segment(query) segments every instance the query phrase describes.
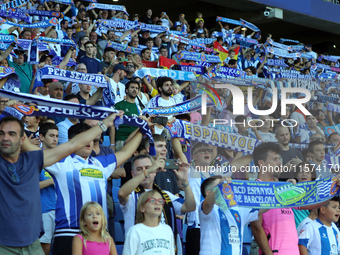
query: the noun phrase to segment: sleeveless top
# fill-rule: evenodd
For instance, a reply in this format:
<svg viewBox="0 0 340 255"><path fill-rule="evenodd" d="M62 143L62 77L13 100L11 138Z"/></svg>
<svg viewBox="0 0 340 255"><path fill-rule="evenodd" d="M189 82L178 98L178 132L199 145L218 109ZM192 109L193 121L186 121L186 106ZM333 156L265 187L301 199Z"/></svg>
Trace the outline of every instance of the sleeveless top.
<svg viewBox="0 0 340 255"><path fill-rule="evenodd" d="M87 239L86 244L86 249L84 245L83 244L83 249L82 254L85 255L98 255L96 254L105 255L109 255L110 253L110 249L109 242L105 243L102 242L100 243L93 241L88 241ZM78 234L77 236L83 241L83 237L82 236Z"/></svg>

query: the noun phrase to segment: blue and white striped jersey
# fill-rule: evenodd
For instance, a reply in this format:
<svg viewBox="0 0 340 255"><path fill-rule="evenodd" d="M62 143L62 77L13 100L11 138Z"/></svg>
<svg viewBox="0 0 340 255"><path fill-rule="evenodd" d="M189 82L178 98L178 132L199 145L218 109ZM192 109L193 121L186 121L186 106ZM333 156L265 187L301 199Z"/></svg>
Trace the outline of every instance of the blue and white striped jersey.
<svg viewBox="0 0 340 255"><path fill-rule="evenodd" d="M201 233L200 242L200 255L219 255L242 254L243 236L244 226L253 221L258 220L258 210L256 209L233 207L225 213L220 210L219 206L215 205L212 211L207 215L203 213L202 206L202 202L199 208L200 228Z"/></svg>
<svg viewBox="0 0 340 255"><path fill-rule="evenodd" d="M309 255L338 255L340 251L339 246L339 231L336 226L336 225L332 223L332 226L329 227L325 225L318 219L310 222L305 225L302 229L299 234L299 245L302 245L306 247Z"/></svg>
<svg viewBox="0 0 340 255"><path fill-rule="evenodd" d="M54 180L57 198L56 207L56 229L79 228L79 217L81 208L86 202L93 201L98 202L102 207L106 216L107 214L106 187L108 178L116 168L116 158L114 154L104 155L106 156L91 157L91 156L86 159L74 154L72 154L51 166L47 167L46 169L52 176Z"/></svg>

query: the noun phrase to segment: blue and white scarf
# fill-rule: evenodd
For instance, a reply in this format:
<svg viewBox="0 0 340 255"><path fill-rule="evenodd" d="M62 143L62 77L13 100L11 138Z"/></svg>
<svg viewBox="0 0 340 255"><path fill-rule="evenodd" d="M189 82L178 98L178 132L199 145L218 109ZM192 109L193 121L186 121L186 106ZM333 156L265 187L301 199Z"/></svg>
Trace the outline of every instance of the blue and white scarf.
<svg viewBox="0 0 340 255"><path fill-rule="evenodd" d="M255 32L260 32L260 29L253 24L247 21L240 18L241 24L241 25L246 27L254 31Z"/></svg>
<svg viewBox="0 0 340 255"><path fill-rule="evenodd" d="M204 67L199 66L183 65L178 65L178 67L179 67L181 71L190 72L194 73L195 72L197 74L204 74L205 70L204 71Z"/></svg>
<svg viewBox="0 0 340 255"><path fill-rule="evenodd" d="M4 23L9 25L21 27L30 28L45 28L51 26L57 26L58 22L59 21L55 18L50 19L45 21L37 22L39 23L27 24L18 24L13 22L7 21L6 20L1 18L0 21L0 23Z"/></svg>
<svg viewBox="0 0 340 255"><path fill-rule="evenodd" d="M171 34L174 34L182 36L186 36L189 34L186 32L173 30L169 30L171 31L167 31Z"/></svg>
<svg viewBox="0 0 340 255"><path fill-rule="evenodd" d="M1 34L0 35L0 42L5 43L13 43L11 42L15 41L15 37L13 35Z"/></svg>
<svg viewBox="0 0 340 255"><path fill-rule="evenodd" d="M84 9L89 10L97 8L99 9L110 10L121 11L128 15L127 11L125 6L121 5L113 5L97 3L92 3L87 7Z"/></svg>
<svg viewBox="0 0 340 255"><path fill-rule="evenodd" d="M0 5L0 10L8 10L10 8L17 8L27 3L28 2L30 1L28 0L15 0L11 1L7 3Z"/></svg>
<svg viewBox="0 0 340 255"><path fill-rule="evenodd" d="M275 66L288 67L288 66L284 61L284 59L268 59L266 64L269 66Z"/></svg>
<svg viewBox="0 0 340 255"><path fill-rule="evenodd" d="M65 15L61 12L55 11L44 11L40 10L26 9L17 9L11 8L10 10L14 12L14 11L18 13L25 13L36 16L54 17L59 18L63 18L64 16Z"/></svg>
<svg viewBox="0 0 340 255"><path fill-rule="evenodd" d="M327 96L329 95L315 95L311 100L311 101L323 103L327 103L328 102L334 104L338 104L339 106L340 102L340 99L337 97L332 97L331 95Z"/></svg>
<svg viewBox="0 0 340 255"><path fill-rule="evenodd" d="M297 44L301 43L300 42L296 40L288 39L280 38L279 42L282 42L280 43L285 42L292 42Z"/></svg>
<svg viewBox="0 0 340 255"><path fill-rule="evenodd" d="M18 47L24 50L28 50L32 40L24 39L18 39L17 42ZM39 51L49 51L49 48L47 43L39 42L38 43L38 47Z"/></svg>
<svg viewBox="0 0 340 255"><path fill-rule="evenodd" d="M84 73L72 71L63 70L52 66L47 66L37 70L37 73L36 78L37 82L41 81L41 79L53 79L65 81L73 82L81 84L85 84L92 85L100 87L107 87L107 82L103 74L94 74Z"/></svg>
<svg viewBox="0 0 340 255"><path fill-rule="evenodd" d="M141 54L141 49L129 46L126 43L125 45L118 43L110 41L109 41L106 46L107 47L111 47L117 50L122 51L133 54Z"/></svg>
<svg viewBox="0 0 340 255"><path fill-rule="evenodd" d="M255 147L263 142L252 138L242 136L238 134L230 133L219 130L211 127L203 126L180 120L176 120L172 125L165 127L169 130L172 137L177 137L189 139L195 141L233 150L249 154L252 154Z"/></svg>
<svg viewBox="0 0 340 255"><path fill-rule="evenodd" d="M146 77L144 76L149 75L152 77L159 77L164 76L169 77L175 80L190 81L195 80L195 76L192 72L188 72L175 70L162 69L156 68L140 68L142 69L136 71L135 74L135 76L137 76L141 78Z"/></svg>
<svg viewBox="0 0 340 255"><path fill-rule="evenodd" d="M2 89L5 90L10 91L14 91L14 88L20 88L21 84L20 80L16 73L14 68L12 67L6 67L0 66L0 80L4 78L8 77L8 78Z"/></svg>
<svg viewBox="0 0 340 255"><path fill-rule="evenodd" d="M237 25L241 25L241 26L243 25L241 21L231 19L223 17L217 16L216 21L219 21L231 24Z"/></svg>
<svg viewBox="0 0 340 255"><path fill-rule="evenodd" d="M142 113L143 115L147 114L152 115L159 115L166 116L171 115L169 116L187 113L189 113L193 111L200 110L202 106L202 99L201 95L200 95L193 98L180 103L172 106L163 107L159 106L154 108L145 108ZM212 101L210 97L207 97L207 106L214 106L214 102Z"/></svg>
<svg viewBox="0 0 340 255"><path fill-rule="evenodd" d="M212 55L208 55L197 53L185 51L181 51L183 52L178 53L175 55L178 60L184 59L188 60L197 61L204 61L212 63L220 63L221 61L219 57L220 56Z"/></svg>
<svg viewBox="0 0 340 255"><path fill-rule="evenodd" d="M37 45L37 41L35 39L31 41L28 51L28 58L27 62L30 64L39 64L39 53Z"/></svg>
<svg viewBox="0 0 340 255"><path fill-rule="evenodd" d="M238 37L236 40L238 44L239 43L242 46L247 48L251 48L258 43L258 41L254 39L242 37Z"/></svg>
<svg viewBox="0 0 340 255"><path fill-rule="evenodd" d="M107 27L116 28L124 28L132 26L136 24L136 21L132 21L116 18L112 18L114 19L108 20L102 19L98 21L99 24L109 26ZM138 22L137 20L137 24L139 24Z"/></svg>
<svg viewBox="0 0 340 255"><path fill-rule="evenodd" d="M92 106L64 101L51 98L45 99L42 97L25 93L16 93L0 90L0 96L24 102L37 104L35 106L17 105L13 107L13 111L18 112L27 116L49 116L70 117L74 117L82 119L90 119L101 120L107 117L112 113L117 112L117 110L111 109L106 107ZM137 127L139 128L142 134L148 136L150 140L150 155L156 155L152 134L147 122L137 117L132 117L124 115L122 119L116 118L114 122L117 129L120 124L124 124Z"/></svg>
<svg viewBox="0 0 340 255"><path fill-rule="evenodd" d="M297 58L301 57L301 53L289 53L285 50L284 50L277 48L271 47L267 47L266 50L269 53L271 53L278 56L288 58Z"/></svg>
<svg viewBox="0 0 340 255"><path fill-rule="evenodd" d="M228 78L229 76L238 77L242 77L242 78L246 77L246 73L245 71L233 68L225 67L218 67L215 72L216 78Z"/></svg>
<svg viewBox="0 0 340 255"><path fill-rule="evenodd" d="M25 22L30 23L30 18L28 14L21 12L12 11L12 9L8 9L10 10L0 10L0 17L11 18L13 18L25 21Z"/></svg>
<svg viewBox="0 0 340 255"><path fill-rule="evenodd" d="M269 41L269 45L270 43L271 45L276 47L287 51L291 51L293 50L291 46L285 45L280 43L274 42L271 38Z"/></svg>
<svg viewBox="0 0 340 255"><path fill-rule="evenodd" d="M196 43L205 44L213 44L215 40L216 41L217 39L215 38L194 38L196 39L192 39L191 41Z"/></svg>
<svg viewBox="0 0 340 255"><path fill-rule="evenodd" d="M56 43L60 45L69 46L75 46L75 44L73 40L69 39L59 39L44 37L39 37L38 40L43 42L52 43Z"/></svg>

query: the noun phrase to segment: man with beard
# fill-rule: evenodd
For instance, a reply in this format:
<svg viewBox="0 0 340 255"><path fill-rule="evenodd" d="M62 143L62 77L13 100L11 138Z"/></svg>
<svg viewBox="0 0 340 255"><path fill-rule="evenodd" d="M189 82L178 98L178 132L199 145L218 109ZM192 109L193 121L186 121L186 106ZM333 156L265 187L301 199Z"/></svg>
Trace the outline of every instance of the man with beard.
<svg viewBox="0 0 340 255"><path fill-rule="evenodd" d="M156 82L157 88L159 95L158 95L154 97L148 102L147 107L148 108L155 108L160 106L163 107L172 106L176 104L174 99L171 97L172 93L172 88L171 86L174 82L172 78L163 76L165 77L159 77Z"/></svg>
<svg viewBox="0 0 340 255"><path fill-rule="evenodd" d="M126 96L124 100L116 104L115 105L115 109L119 110L123 110L125 115L138 117L141 113L141 109L137 106L136 102L136 98L138 93L139 88L139 84L135 81L129 81L125 86L125 90ZM124 143L131 133L135 131L136 127L131 126L122 124L123 125L120 125L118 130L113 129L111 131L116 134L111 137L115 137L115 141L111 140L111 146L114 147L116 152L120 150L123 147Z"/></svg>

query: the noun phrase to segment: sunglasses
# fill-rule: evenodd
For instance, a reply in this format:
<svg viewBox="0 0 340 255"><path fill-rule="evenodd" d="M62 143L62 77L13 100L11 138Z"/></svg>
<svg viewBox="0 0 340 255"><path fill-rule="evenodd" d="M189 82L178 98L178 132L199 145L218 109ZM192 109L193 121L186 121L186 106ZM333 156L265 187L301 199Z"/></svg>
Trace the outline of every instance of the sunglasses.
<svg viewBox="0 0 340 255"><path fill-rule="evenodd" d="M150 197L152 198L148 198L145 203L150 202L152 204L159 204L163 205L165 204L165 200L161 198L159 199L154 198Z"/></svg>
<svg viewBox="0 0 340 255"><path fill-rule="evenodd" d="M16 168L14 164L10 164L12 165L7 166L7 169L11 176L12 181L15 183L19 183L19 176L16 171Z"/></svg>

